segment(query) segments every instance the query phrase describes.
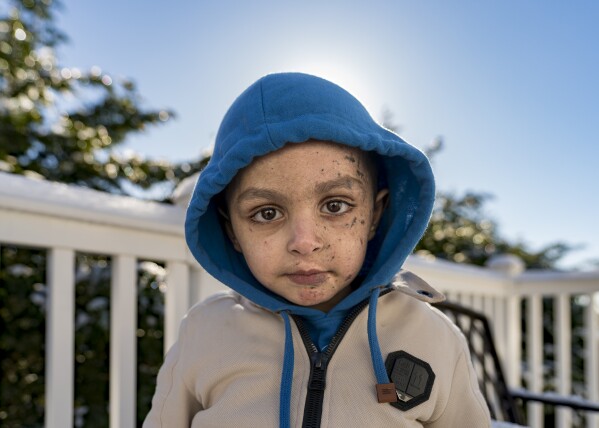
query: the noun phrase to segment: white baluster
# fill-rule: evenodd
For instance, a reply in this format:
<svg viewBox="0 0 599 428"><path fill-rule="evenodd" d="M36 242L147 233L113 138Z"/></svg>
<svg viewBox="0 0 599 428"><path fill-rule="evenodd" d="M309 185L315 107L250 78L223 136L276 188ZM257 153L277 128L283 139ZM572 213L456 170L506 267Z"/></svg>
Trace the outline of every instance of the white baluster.
<svg viewBox="0 0 599 428"><path fill-rule="evenodd" d="M53 248L48 251L48 272L47 276L48 288L46 331L46 347L45 428L61 428L73 426L74 378L74 335L75 257L73 249Z"/></svg>
<svg viewBox="0 0 599 428"><path fill-rule="evenodd" d="M543 336L542 313L542 298L538 294L527 298L527 325L526 340L528 359L528 388L533 392L541 392L543 388ZM533 428L543 428L543 406L537 403L531 403L527 404L528 412L528 423Z"/></svg>
<svg viewBox="0 0 599 428"><path fill-rule="evenodd" d="M167 288L165 298L165 342L164 351L166 352L177 341L179 324L189 308L189 298L190 294L189 289L190 285L189 280L189 270L187 264L179 261L169 261L166 267L167 272L166 279Z"/></svg>
<svg viewBox="0 0 599 428"><path fill-rule="evenodd" d="M112 272L110 314L110 402L110 427L114 428L135 426L136 406L137 338L136 334L137 326L137 282L136 261L135 257L127 255L119 255L112 258Z"/></svg>
<svg viewBox="0 0 599 428"><path fill-rule="evenodd" d="M571 316L570 295L566 294L561 294L554 299L555 315L554 321L556 360L558 391L561 395L571 395L571 388ZM570 409L562 407L556 407L556 420L558 428L566 428L571 426L572 422L572 413Z"/></svg>

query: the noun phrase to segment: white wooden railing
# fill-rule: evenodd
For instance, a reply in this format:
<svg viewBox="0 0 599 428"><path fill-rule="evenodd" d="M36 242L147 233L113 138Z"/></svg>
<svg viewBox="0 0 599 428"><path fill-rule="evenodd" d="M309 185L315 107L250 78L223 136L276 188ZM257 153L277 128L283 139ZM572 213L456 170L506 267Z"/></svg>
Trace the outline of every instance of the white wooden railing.
<svg viewBox="0 0 599 428"><path fill-rule="evenodd" d="M45 424L46 428L61 428L73 425L74 364L74 264L76 251L107 255L112 257L110 361L110 427L135 427L136 378L136 260L161 260L166 262L165 322L165 350L174 342L180 320L191 305L223 287L202 270L187 250L183 235L184 210L190 186L183 185L177 192L177 206L112 195L81 188L0 173L0 243L45 248L48 252L48 287L50 294L47 308L46 355L46 401ZM599 402L599 271L586 273L522 272L515 260L498 258L491 267L482 268L411 256L405 265L447 294L449 298L485 312L491 319L500 353L511 386L520 386L522 376L526 379L529 390L540 391L544 390L544 367L542 311L542 298L551 298L555 312L554 328L558 393L571 394L571 351L570 298L575 295L584 307L585 390L587 398ZM530 427L542 427L542 406L531 405L528 412ZM559 409L557 425L561 427L571 427L572 415L566 410ZM527 331L521 331L521 301L526 301ZM591 415L587 420L587 427L599 428L599 420ZM522 363L521 341L525 338L527 361Z"/></svg>
<svg viewBox="0 0 599 428"><path fill-rule="evenodd" d="M445 293L448 298L485 313L491 321L499 354L507 374L508 383L513 387L521 387L521 379L525 378L529 391L540 392L545 389L543 371L547 361L544 357L543 328L543 298L549 298L554 310L553 336L554 340L557 393L564 395L572 394L571 298L577 297L584 306L584 373L586 397L599 403L599 272L572 273L554 272L522 272L511 258L500 259L494 268L482 268L452 263L440 260L428 261L413 257L406 262L406 267L419 274ZM531 427L543 427L543 407L538 404L528 404L528 422ZM568 409L557 408L557 427L572 427L572 414ZM587 427L599 428L599 418L595 415L587 415ZM526 332L521 329L521 304L524 300L526 307ZM525 338L527 361L522 361L521 342ZM529 369L522 372L523 364Z"/></svg>

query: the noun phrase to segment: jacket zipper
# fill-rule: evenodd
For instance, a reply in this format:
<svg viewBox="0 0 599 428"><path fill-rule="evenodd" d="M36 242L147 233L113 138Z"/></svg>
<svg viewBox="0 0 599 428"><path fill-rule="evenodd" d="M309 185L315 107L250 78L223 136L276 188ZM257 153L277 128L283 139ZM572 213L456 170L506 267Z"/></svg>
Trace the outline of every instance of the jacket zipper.
<svg viewBox="0 0 599 428"><path fill-rule="evenodd" d="M368 304L370 300L366 299L354 307L342 322L339 328L324 352L320 352L312 340L307 329L300 316L292 315L308 354L311 364L310 374L307 391L302 428L319 428L321 421L324 397L324 393L326 386L326 375L328 364L341 341L349 329L350 326L360 313ZM381 297L394 289L390 288L382 291L380 295Z"/></svg>

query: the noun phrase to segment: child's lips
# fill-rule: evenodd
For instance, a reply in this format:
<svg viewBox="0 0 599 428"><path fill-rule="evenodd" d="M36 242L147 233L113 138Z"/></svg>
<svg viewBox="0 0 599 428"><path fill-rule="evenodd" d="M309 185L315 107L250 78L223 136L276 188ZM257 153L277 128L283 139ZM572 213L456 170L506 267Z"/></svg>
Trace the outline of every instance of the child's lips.
<svg viewBox="0 0 599 428"><path fill-rule="evenodd" d="M318 285L326 281L328 274L326 271L314 270L310 270L306 271L300 270L302 271L295 271L286 275L291 281L299 285Z"/></svg>

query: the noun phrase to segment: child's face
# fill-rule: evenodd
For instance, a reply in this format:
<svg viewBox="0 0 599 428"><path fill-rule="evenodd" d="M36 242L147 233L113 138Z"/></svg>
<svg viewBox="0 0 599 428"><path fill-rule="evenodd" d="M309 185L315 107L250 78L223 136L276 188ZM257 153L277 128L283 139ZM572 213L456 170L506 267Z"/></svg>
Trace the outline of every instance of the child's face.
<svg viewBox="0 0 599 428"><path fill-rule="evenodd" d="M242 253L252 273L265 287L293 303L327 311L351 292L350 284L358 275L364 260L368 240L373 237L384 207L387 190L374 192L374 173L360 150L326 142L311 141L306 143L290 144L281 149L257 159L237 174L227 191L227 203L230 219L226 230L235 248Z"/></svg>

